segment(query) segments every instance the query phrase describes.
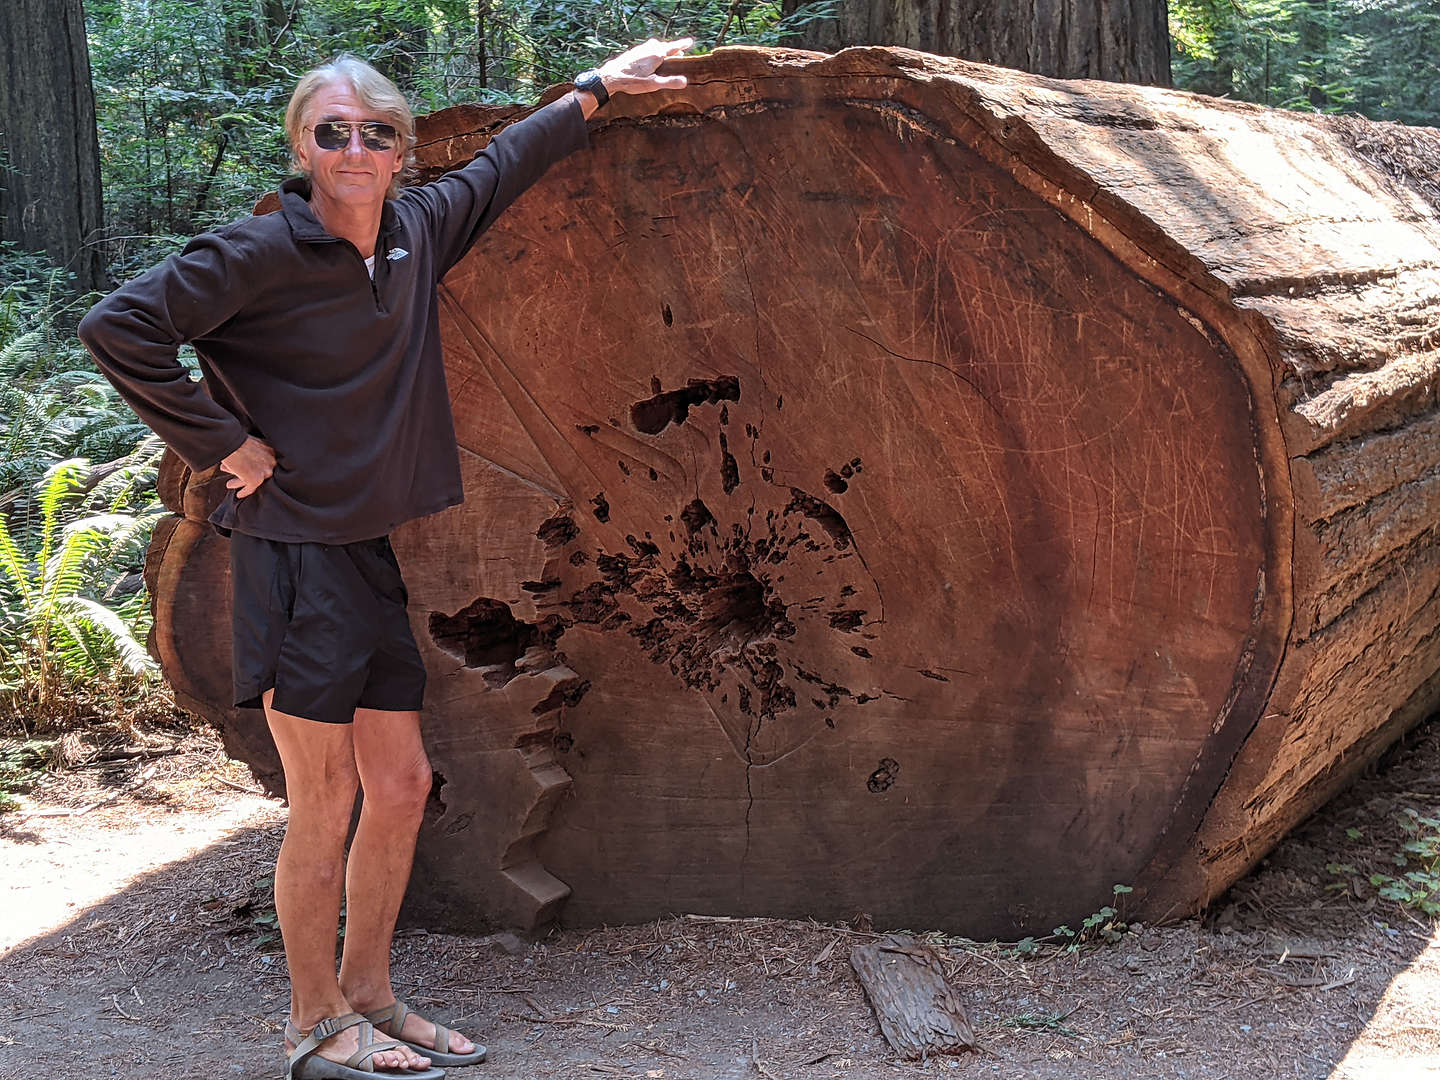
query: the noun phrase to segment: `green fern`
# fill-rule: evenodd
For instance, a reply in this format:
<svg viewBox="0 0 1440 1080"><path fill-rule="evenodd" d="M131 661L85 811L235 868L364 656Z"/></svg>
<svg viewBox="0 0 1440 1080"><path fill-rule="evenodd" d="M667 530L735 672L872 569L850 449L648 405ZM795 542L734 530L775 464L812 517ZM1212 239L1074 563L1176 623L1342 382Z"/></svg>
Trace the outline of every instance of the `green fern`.
<svg viewBox="0 0 1440 1080"><path fill-rule="evenodd" d="M142 677L156 670L141 641L149 626L143 598L115 596L118 581L133 573L138 554L161 511L148 503L137 511L128 509L137 487L153 468L154 448L143 449L116 464L94 489L86 492L92 470L82 458L63 461L50 470L27 505L27 515L0 516L0 696L7 697L13 714L32 710L43 721L62 712L60 698L75 687Z"/></svg>

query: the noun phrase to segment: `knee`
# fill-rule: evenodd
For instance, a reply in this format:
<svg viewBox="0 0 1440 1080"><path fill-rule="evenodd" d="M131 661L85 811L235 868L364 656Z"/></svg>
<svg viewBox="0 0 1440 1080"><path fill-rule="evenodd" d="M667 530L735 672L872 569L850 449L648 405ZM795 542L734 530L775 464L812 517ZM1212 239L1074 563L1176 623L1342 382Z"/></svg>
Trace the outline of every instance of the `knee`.
<svg viewBox="0 0 1440 1080"><path fill-rule="evenodd" d="M428 760L422 754L407 760L390 762L382 769L370 770L363 786L364 805L391 815L418 818L423 812L431 791L432 773Z"/></svg>
<svg viewBox="0 0 1440 1080"><path fill-rule="evenodd" d="M343 847L353 816L356 794L359 786L357 773L352 770L327 771L323 776L311 776L301 780L287 776L287 800L290 810L290 830L298 829L321 843Z"/></svg>

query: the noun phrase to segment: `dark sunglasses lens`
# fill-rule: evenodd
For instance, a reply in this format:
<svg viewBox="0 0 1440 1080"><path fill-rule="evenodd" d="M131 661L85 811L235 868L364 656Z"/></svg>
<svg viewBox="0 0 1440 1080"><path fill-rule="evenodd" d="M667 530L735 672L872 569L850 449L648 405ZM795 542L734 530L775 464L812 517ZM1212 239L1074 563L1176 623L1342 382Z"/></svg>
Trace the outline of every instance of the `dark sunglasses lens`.
<svg viewBox="0 0 1440 1080"><path fill-rule="evenodd" d="M325 122L314 126L313 131L316 143L322 149L329 151L346 149L350 141L351 124L346 122ZM362 144L368 149L374 151L386 151L392 149L397 141L397 132L391 125L375 122L359 123Z"/></svg>
<svg viewBox="0 0 1440 1080"><path fill-rule="evenodd" d="M325 150L337 150L345 148L349 141L349 124L334 122L326 122L314 126L313 133L317 146Z"/></svg>
<svg viewBox="0 0 1440 1080"><path fill-rule="evenodd" d="M362 124L360 128L363 146L374 151L383 151L392 149L397 142L397 132L393 127L387 124L370 122Z"/></svg>

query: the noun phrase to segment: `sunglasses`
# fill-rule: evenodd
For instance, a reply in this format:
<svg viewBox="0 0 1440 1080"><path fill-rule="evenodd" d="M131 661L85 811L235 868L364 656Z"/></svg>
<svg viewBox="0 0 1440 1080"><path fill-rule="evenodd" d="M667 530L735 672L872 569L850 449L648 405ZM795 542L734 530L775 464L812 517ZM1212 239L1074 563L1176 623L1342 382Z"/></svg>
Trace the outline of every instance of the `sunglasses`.
<svg viewBox="0 0 1440 1080"><path fill-rule="evenodd" d="M324 150L331 151L343 150L350 144L352 129L358 128L364 149L374 151L390 151L396 146L399 137L395 128L389 124L371 121L361 122L330 121L320 123L311 127L317 146Z"/></svg>

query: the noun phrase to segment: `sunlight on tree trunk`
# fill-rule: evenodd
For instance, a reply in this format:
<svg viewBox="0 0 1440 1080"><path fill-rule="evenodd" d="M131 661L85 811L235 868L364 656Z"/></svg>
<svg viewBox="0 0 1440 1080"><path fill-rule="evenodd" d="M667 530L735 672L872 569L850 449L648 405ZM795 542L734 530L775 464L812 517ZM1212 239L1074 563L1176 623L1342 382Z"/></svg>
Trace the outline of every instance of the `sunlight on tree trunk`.
<svg viewBox="0 0 1440 1080"><path fill-rule="evenodd" d="M94 102L81 0L6 0L0 7L0 237L28 250L42 251L74 273L81 288L103 288L104 268L99 244L102 222L100 174Z"/></svg>
<svg viewBox="0 0 1440 1080"><path fill-rule="evenodd" d="M855 45L895 45L1063 78L1087 78L1158 85L1170 85L1169 43L1164 0L1010 0L1004 4L980 0L940 0L932 5L918 0L840 0L837 18L812 22L795 44L828 52ZM782 9L788 15L801 6L799 0L783 0Z"/></svg>

